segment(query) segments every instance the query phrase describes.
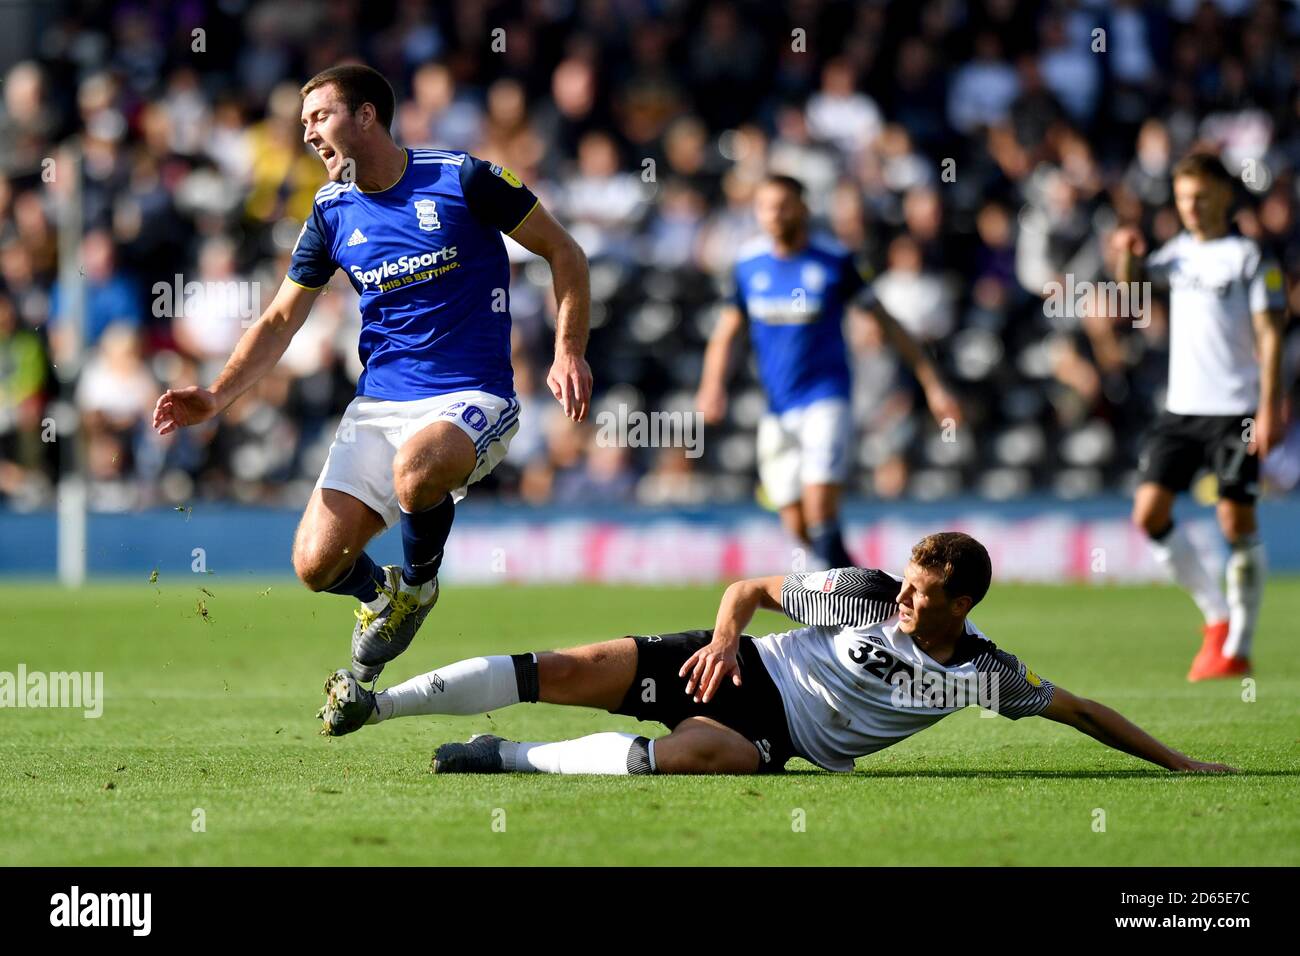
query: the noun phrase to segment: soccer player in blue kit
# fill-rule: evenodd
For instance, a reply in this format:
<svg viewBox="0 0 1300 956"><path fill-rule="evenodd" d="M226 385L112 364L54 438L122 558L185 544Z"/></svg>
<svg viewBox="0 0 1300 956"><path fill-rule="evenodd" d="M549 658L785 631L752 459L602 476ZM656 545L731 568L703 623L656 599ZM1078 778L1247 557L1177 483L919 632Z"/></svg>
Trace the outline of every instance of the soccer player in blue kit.
<svg viewBox="0 0 1300 956"><path fill-rule="evenodd" d="M356 597L360 602L352 635L352 674L370 682L407 647L439 595L437 577L457 500L501 461L519 424L510 358L509 265L502 232L549 262L558 306L555 358L546 381L570 419L586 418L593 380L584 355L589 331L589 275L584 252L511 171L461 152L400 147L390 136L396 97L381 73L361 65L346 65L324 70L301 88L304 142L318 153L329 175L298 238L288 274L266 312L245 334L212 386L168 390L157 402L152 424L161 435L214 418L276 365L334 271L342 267L359 296L362 326L358 351L365 367L296 534L293 549L294 570L309 589ZM379 568L364 550L371 538L396 523L401 527L404 564Z"/></svg>
<svg viewBox="0 0 1300 956"><path fill-rule="evenodd" d="M747 325L770 409L759 424L757 443L759 478L769 502L777 508L787 532L811 546L819 560L832 569L856 564L845 549L838 519L840 491L853 465L850 371L843 331L844 313L849 306L873 313L888 341L914 371L935 420L960 422L960 409L943 385L926 352L877 301L859 273L848 251L832 240L812 236L801 184L790 176L770 174L755 193L755 216L764 235L740 249L734 273L734 298L724 308L708 345L696 401L707 425L724 420L727 404L726 382L734 343Z"/></svg>

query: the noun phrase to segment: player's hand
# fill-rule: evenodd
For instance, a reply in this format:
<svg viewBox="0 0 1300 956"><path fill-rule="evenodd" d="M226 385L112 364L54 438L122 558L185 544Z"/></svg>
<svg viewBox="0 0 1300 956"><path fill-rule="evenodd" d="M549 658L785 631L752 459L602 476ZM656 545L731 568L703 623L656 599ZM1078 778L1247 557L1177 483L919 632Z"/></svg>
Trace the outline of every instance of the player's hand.
<svg viewBox="0 0 1300 956"><path fill-rule="evenodd" d="M1238 769L1225 764L1206 762L1185 758L1180 764L1172 769L1182 772L1205 773L1240 773Z"/></svg>
<svg viewBox="0 0 1300 956"><path fill-rule="evenodd" d="M1129 254L1135 256L1145 256L1147 249L1146 242L1140 230L1133 227L1119 227L1111 235L1110 244L1113 251L1118 254Z"/></svg>
<svg viewBox="0 0 1300 956"><path fill-rule="evenodd" d="M937 423L942 427L946 427L947 420L951 419L954 424L962 424L962 414L960 406L950 392L940 385L932 385L924 391L928 407Z"/></svg>
<svg viewBox="0 0 1300 956"><path fill-rule="evenodd" d="M160 435L165 435L179 428L198 424L213 418L219 411L218 399L212 392L198 386L188 386L183 388L167 390L157 401L153 415L152 426Z"/></svg>
<svg viewBox="0 0 1300 956"><path fill-rule="evenodd" d="M556 399L562 404L567 417L576 422L584 421L588 411L593 385L593 377L586 359L580 354L560 352L556 356L547 378L547 383Z"/></svg>
<svg viewBox="0 0 1300 956"><path fill-rule="evenodd" d="M1285 430L1282 415L1265 407L1261 407L1255 417L1253 437L1248 446L1248 451L1253 454L1257 454L1261 460L1269 455L1271 451L1283 442Z"/></svg>
<svg viewBox="0 0 1300 956"><path fill-rule="evenodd" d="M701 386L696 395L695 403L703 418L704 423L708 425L715 425L721 423L725 418L728 404L725 390L719 387L711 386Z"/></svg>
<svg viewBox="0 0 1300 956"><path fill-rule="evenodd" d="M729 676L736 687L742 686L737 656L738 640L719 640L715 638L710 644L696 651L683 665L678 675L687 679L685 692L692 696L696 703L707 703L712 699L723 680Z"/></svg>

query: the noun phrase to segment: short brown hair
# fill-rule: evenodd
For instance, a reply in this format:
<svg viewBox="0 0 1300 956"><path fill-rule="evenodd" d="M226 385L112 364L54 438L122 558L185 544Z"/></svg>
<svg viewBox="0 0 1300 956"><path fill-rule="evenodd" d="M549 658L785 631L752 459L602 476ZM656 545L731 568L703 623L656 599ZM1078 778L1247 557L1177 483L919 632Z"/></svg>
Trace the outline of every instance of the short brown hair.
<svg viewBox="0 0 1300 956"><path fill-rule="evenodd" d="M355 114L364 103L372 103L377 118L383 129L390 130L395 112L395 97L391 86L382 74L370 67L358 64L345 64L323 70L310 79L300 90L300 97L305 99L312 91L333 83L350 112Z"/></svg>
<svg viewBox="0 0 1300 956"><path fill-rule="evenodd" d="M768 172L761 181L761 185L775 185L789 190L799 201L805 201L805 190L803 184L797 179L789 175L772 172Z"/></svg>
<svg viewBox="0 0 1300 956"><path fill-rule="evenodd" d="M950 600L962 596L969 596L974 607L987 593L991 580L991 560L985 547L973 537L960 532L941 532L929 535L920 540L911 551L911 562L924 569L938 573L941 577L943 589Z"/></svg>
<svg viewBox="0 0 1300 956"><path fill-rule="evenodd" d="M1219 156L1204 150L1188 154L1176 163L1172 169L1171 178L1190 177L1203 178L1231 188L1235 185L1235 181L1225 168Z"/></svg>

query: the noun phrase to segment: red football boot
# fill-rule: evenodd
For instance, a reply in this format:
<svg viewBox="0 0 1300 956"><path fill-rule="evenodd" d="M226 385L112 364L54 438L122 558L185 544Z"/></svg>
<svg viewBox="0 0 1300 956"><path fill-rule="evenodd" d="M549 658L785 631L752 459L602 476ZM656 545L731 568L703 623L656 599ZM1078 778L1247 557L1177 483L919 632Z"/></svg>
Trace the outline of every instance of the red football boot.
<svg viewBox="0 0 1300 956"><path fill-rule="evenodd" d="M1208 679L1232 677L1250 673L1250 665L1247 659L1225 657L1222 652L1228 634L1229 626L1227 620L1204 625L1203 631L1204 636L1203 643L1190 668L1187 679L1192 682Z"/></svg>
<svg viewBox="0 0 1300 956"><path fill-rule="evenodd" d="M1216 659L1211 661L1202 669L1198 671L1194 669L1193 673L1188 675L1190 680L1199 680L1248 676L1251 672L1251 665L1248 658L1227 657L1222 655Z"/></svg>

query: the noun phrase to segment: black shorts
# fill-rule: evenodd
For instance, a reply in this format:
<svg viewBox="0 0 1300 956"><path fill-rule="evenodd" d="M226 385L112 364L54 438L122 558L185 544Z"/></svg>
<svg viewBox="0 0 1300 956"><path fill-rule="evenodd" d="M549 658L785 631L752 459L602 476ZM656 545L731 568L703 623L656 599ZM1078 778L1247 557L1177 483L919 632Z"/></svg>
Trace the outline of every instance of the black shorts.
<svg viewBox="0 0 1300 956"><path fill-rule="evenodd" d="M1163 412L1143 437L1139 462L1139 473L1143 482L1154 482L1176 493L1187 490L1196 474L1204 467L1211 468L1217 476L1219 498L1253 505L1258 495L1259 467L1258 454L1247 451L1247 420L1253 420L1254 413L1223 416L1194 416Z"/></svg>
<svg viewBox="0 0 1300 956"><path fill-rule="evenodd" d="M779 692L748 635L741 636L738 657L742 683L738 688L727 677L708 703L697 703L685 693L686 679L679 676L680 668L693 653L711 643L713 630L695 630L686 632L647 636L634 636L638 652L636 676L620 706L613 712L663 724L671 730L687 718L698 716L708 717L739 733L754 743L760 754L759 774L781 772L785 764L795 753L788 731L784 707Z"/></svg>

